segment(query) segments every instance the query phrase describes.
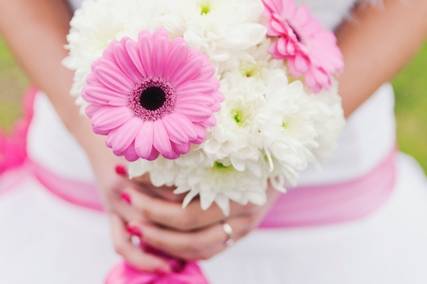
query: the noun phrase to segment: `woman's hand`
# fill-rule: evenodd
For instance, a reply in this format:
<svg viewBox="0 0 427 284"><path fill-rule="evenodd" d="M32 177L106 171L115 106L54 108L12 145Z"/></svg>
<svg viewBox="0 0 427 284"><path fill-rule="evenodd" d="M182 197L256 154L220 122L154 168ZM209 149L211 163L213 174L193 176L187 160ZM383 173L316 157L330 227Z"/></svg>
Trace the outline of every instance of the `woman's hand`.
<svg viewBox="0 0 427 284"><path fill-rule="evenodd" d="M140 191L135 186L127 187L122 195L126 197L127 202L121 201L115 204L115 211L128 225L128 229L135 234L139 234L144 243L175 257L187 260L209 259L226 249L227 234L224 230L224 223L229 224L233 231L231 237L233 241L238 241L256 228L276 199L279 193L273 190L268 190L268 202L263 206L248 205L244 206L232 203L230 215L225 217L220 209L215 205L206 211L202 210L198 200L194 200L187 208L183 209L180 200L171 200L172 194L171 189L167 188L159 189L154 188L151 184L144 182L144 191ZM119 223L113 225L113 231L124 231ZM162 192L160 197L152 192Z"/></svg>
<svg viewBox="0 0 427 284"><path fill-rule="evenodd" d="M125 217L128 216L135 216L136 212L130 206L130 199L124 192L132 189L136 191L141 190L139 184L132 182L126 177L125 168L117 165L122 162L119 158L115 157L109 153L105 153L105 155L92 156L91 162L95 175L97 179L106 212L108 216L112 230L111 234L114 248L116 252L126 260L128 264L137 269L146 271L167 273L171 271L168 263L163 259L157 256L148 253L144 251L134 243L131 235L129 232L129 227Z"/></svg>

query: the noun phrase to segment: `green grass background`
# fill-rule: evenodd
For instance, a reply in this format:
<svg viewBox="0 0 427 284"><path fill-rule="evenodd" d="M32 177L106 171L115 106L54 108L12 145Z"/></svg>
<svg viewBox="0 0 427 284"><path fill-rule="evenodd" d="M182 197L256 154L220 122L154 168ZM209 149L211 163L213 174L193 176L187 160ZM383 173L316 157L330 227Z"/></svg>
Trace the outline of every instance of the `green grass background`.
<svg viewBox="0 0 427 284"><path fill-rule="evenodd" d="M427 44L425 44L419 53L393 81L396 93L396 110L398 130L398 142L401 150L414 156L427 172ZM17 66L3 41L0 40L0 128L5 129L10 129L13 121L21 115L20 105L20 101L25 90L28 84L26 79L22 72Z"/></svg>

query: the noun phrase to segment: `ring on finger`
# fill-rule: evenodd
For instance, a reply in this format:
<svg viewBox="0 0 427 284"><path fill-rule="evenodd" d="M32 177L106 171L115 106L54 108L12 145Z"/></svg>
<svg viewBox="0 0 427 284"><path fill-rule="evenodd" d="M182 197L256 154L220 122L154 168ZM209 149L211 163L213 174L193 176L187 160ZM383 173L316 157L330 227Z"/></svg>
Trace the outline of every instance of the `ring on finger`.
<svg viewBox="0 0 427 284"><path fill-rule="evenodd" d="M235 242L232 237L233 237L233 229L229 223L225 221L222 222L222 227L226 237L224 241L224 244L227 248L228 247L232 246Z"/></svg>

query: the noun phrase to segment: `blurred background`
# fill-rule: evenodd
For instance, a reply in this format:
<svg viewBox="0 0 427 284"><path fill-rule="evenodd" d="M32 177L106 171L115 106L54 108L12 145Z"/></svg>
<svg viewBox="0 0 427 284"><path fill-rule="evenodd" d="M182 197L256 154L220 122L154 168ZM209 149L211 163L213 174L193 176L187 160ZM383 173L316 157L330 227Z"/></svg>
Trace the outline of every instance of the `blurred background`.
<svg viewBox="0 0 427 284"><path fill-rule="evenodd" d="M398 130L398 142L401 150L414 156L421 164L427 173L427 44L425 44L419 53L406 68L403 69L393 82L396 93L396 107ZM15 62L4 43L0 37L0 129L10 130L13 123L21 114L21 99L29 83Z"/></svg>

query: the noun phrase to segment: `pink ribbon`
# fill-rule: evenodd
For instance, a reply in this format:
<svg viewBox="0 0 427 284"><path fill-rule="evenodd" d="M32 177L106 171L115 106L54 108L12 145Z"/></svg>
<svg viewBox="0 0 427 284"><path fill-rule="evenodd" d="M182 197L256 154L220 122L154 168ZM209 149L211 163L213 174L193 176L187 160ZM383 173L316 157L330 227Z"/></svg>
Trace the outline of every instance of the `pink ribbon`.
<svg viewBox="0 0 427 284"><path fill-rule="evenodd" d="M270 229L279 228L289 228L315 226L334 224L358 220L370 214L384 204L393 192L396 178L395 159L397 151L393 148L387 156L377 165L365 174L352 180L340 183L301 187L292 189L287 193L280 196L277 202L271 209L266 217L263 221L260 227Z"/></svg>
<svg viewBox="0 0 427 284"><path fill-rule="evenodd" d="M166 261L172 270L170 273L156 272L146 272L135 269L124 262L119 264L112 269L106 279L106 284L208 284L208 282L204 276L199 266L194 262L188 262L174 258L164 253L159 250L146 245L142 241L140 247L147 253L158 256ZM140 233L136 233L135 236L140 236ZM128 231L132 234L132 229Z"/></svg>
<svg viewBox="0 0 427 284"><path fill-rule="evenodd" d="M9 135L0 130L0 196L9 192L18 187L18 184L24 181L26 176L28 176L28 172L25 166L27 159L27 136L29 127L32 120L34 99L36 94L36 89L32 88L27 91L23 104L24 117L17 121ZM7 170L7 174L3 175Z"/></svg>
<svg viewBox="0 0 427 284"><path fill-rule="evenodd" d="M138 271L123 262L113 268L107 277L106 284L208 284L208 281L204 277L198 265L194 262L188 263L184 263L182 269L168 274L164 274L159 272L155 273Z"/></svg>
<svg viewBox="0 0 427 284"><path fill-rule="evenodd" d="M36 93L35 89L31 88L27 93L25 97L24 104L24 117L17 122L14 127L10 135L8 135L0 130L0 174L9 170L17 168L24 164L27 158L26 145L28 129L32 119L33 113L33 106L34 100Z"/></svg>

